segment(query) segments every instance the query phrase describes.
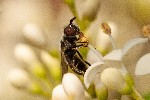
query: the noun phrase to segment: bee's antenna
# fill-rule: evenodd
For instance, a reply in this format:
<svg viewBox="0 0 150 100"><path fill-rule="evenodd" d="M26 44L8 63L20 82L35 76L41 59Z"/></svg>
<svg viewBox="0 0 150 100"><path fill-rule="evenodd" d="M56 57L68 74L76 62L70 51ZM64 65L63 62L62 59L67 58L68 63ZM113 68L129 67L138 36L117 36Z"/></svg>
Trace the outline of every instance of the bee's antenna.
<svg viewBox="0 0 150 100"><path fill-rule="evenodd" d="M71 26L72 22L77 18L75 17L70 20L70 24Z"/></svg>

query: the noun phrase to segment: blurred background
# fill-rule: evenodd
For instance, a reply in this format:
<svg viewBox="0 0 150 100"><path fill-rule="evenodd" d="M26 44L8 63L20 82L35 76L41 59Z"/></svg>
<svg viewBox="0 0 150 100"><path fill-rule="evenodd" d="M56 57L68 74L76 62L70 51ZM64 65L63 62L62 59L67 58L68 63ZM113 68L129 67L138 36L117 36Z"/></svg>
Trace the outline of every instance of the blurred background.
<svg viewBox="0 0 150 100"><path fill-rule="evenodd" d="M63 31L64 27L68 25L70 19L74 17L66 4L61 0L0 0L0 100L46 100L48 99L41 96L33 95L29 95L29 93L20 90L13 87L10 83L9 79L7 77L11 70L15 68L21 68L22 64L19 63L14 56L14 50L15 46L19 43L23 43L30 44L33 46L35 45L27 41L24 37L23 29L25 25L31 23L35 24L40 28L42 33L45 38L44 46L38 45L38 48L43 48L47 50L54 50L59 51L60 41L62 34L63 36ZM100 28L100 24L104 21L108 22L113 23L115 31L114 36L117 47L121 48L127 40L138 37L142 37L141 30L143 26L149 24L150 20L150 6L149 8L150 1L148 0L107 0L100 0L100 8L97 15L96 19L93 21L88 29L88 33L89 38L99 33ZM150 75L138 76L134 76L135 67L136 63L140 57L146 53L150 52L150 45L146 44L138 47L139 48L133 48L126 56L124 61L126 66L128 70L135 79L135 85L138 91L143 94L150 90ZM77 10L79 14L79 17L82 16L83 8L83 3L87 0L75 0ZM95 42L95 39L99 40L99 37L92 37L90 43L94 46L98 48L98 45L103 45L103 42ZM122 100L129 100L125 96ZM108 43L108 48L110 47ZM104 47L105 49L105 44Z"/></svg>

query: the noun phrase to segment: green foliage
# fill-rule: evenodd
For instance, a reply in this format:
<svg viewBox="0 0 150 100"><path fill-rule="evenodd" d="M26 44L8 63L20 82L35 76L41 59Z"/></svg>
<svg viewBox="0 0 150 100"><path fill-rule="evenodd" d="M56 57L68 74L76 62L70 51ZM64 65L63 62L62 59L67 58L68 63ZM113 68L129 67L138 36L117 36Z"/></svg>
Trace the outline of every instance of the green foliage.
<svg viewBox="0 0 150 100"><path fill-rule="evenodd" d="M150 100L150 92L148 92L144 97L145 100Z"/></svg>
<svg viewBox="0 0 150 100"><path fill-rule="evenodd" d="M60 52L56 49L51 49L49 52L49 54L56 58L60 58Z"/></svg>

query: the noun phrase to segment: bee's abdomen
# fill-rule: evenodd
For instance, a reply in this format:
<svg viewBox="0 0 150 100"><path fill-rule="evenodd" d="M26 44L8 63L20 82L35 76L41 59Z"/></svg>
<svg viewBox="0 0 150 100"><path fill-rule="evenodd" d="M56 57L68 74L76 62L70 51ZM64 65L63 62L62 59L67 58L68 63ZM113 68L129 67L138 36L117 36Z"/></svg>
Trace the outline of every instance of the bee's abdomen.
<svg viewBox="0 0 150 100"><path fill-rule="evenodd" d="M87 66L86 65L82 60L83 59L81 59L77 56L75 54L71 60L69 56L66 57L66 59L68 63L68 64L72 70L76 73L80 75L84 75L85 71L87 70Z"/></svg>

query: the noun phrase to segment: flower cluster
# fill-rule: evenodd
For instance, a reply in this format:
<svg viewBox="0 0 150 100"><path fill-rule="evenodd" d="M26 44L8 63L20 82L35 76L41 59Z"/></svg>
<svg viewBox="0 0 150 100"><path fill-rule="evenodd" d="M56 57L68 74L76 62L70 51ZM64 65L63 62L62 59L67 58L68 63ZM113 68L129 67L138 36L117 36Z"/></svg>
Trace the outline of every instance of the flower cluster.
<svg viewBox="0 0 150 100"><path fill-rule="evenodd" d="M148 38L137 38L133 39L126 43L126 45L121 49L116 49L116 47L113 39L111 36L110 28L109 28L107 23L102 23L102 28L106 34L110 35L109 36L114 50L105 56L100 58L98 62L97 59L101 56L96 55L91 59L92 54L91 51L89 51L88 56L89 61L92 61L89 63L93 63L87 70L84 76L84 82L87 88L88 88L93 80L94 80L98 81L102 83L101 87L105 87L109 89L113 89L121 93L121 94L133 96L132 97L135 99L139 100L143 100L141 96L139 95L134 86L134 81L129 73L126 69L123 62L122 61L124 57L125 54L133 47L140 44L148 42ZM137 65L136 70L137 75L139 75L138 68L140 68L144 65L140 66L140 60ZM146 74L149 72L142 71L140 70L142 74ZM100 85L96 83L95 83L95 85ZM96 76L98 73L99 77ZM137 93L136 95L135 97L135 93ZM143 69L146 70L148 69ZM92 48L91 50L93 50ZM96 50L95 52L97 52ZM109 34L108 33L109 31ZM143 65L143 62L142 63Z"/></svg>
<svg viewBox="0 0 150 100"><path fill-rule="evenodd" d="M58 58L55 57L50 54L47 48L45 48L46 44L47 44L46 37L42 30L36 24L28 23L30 24L26 24L23 28L23 33L22 31L25 41L26 39L25 43L19 43L15 46L14 51L14 55L16 59L17 60L21 63L20 66L24 66L22 68L18 68L11 70L8 76L10 82L13 86L17 88L25 91L32 94L39 95L50 98L52 90L56 84L57 85L60 81L60 66Z"/></svg>
<svg viewBox="0 0 150 100"><path fill-rule="evenodd" d="M114 50L105 56L104 56L89 44L88 46L90 49L87 54L87 61L91 63L92 64L87 70L84 76L84 83L87 89L88 88L93 84L95 85L95 90L97 99L102 100L106 100L108 97L108 90L111 89L117 91L123 95L128 95L137 100L144 100L140 94L139 94L135 88L134 83L134 81L130 74L127 70L123 62L123 59L126 54L131 48L135 46L144 44L144 43L148 42L149 36L149 27L147 26L146 25L143 29L144 36L146 36L146 38L136 38L129 41L128 41L122 49L117 49L115 42L111 34L112 34L112 31L110 27L107 22L105 22L101 24L101 28L102 28L104 33L107 34L111 42L112 46ZM90 11L94 9L99 9L98 8L96 3L99 3L95 1L97 0L92 1L95 2L93 5L87 2L90 2L90 0L87 0L85 3L85 7L89 6L88 7L89 10L87 12L89 13L85 13L86 11L87 10L83 11L83 16L82 16L84 20L77 20L77 24L81 27L81 30L85 31L85 30L89 25L89 23L88 24L84 23L85 19L87 21L91 23L92 22L96 15L96 13L91 13ZM135 74L138 75L142 75L149 74L148 65L146 65L144 63L149 56L149 54L147 54L138 61L136 68ZM65 0L66 4L70 6L69 7L75 16L78 16L76 11L74 3L76 1L72 0ZM66 94L67 94L66 87L63 85L60 86L62 87ZM143 64L146 66L144 70L142 67L143 67ZM83 29L82 25L86 25L85 26ZM92 6L95 4L95 8ZM94 16L93 19L92 16L93 16ZM91 16L91 19L88 18L90 18Z"/></svg>
<svg viewBox="0 0 150 100"><path fill-rule="evenodd" d="M46 97L51 100L92 100L108 100L110 90L112 90L119 94L119 97L110 99L120 99L121 95L128 95L134 99L139 100L144 100L142 96L138 92L135 87L133 78L127 70L123 61L124 57L130 49L136 46L141 45L149 41L150 35L150 26L148 25L143 27L143 33L146 38L136 38L129 41L122 48L118 49L113 38L112 33L114 33L113 27L106 22L103 22L100 26L102 31L108 38L107 42L109 41L112 45L113 50L104 56L97 50L90 44L88 46L89 49L86 54L87 60L91 65L86 71L84 75L84 79L79 77L79 79L76 74L70 73L65 73L61 80L60 64L59 57L55 57L46 47L47 41L46 37L43 31L37 25L33 24L28 24L24 26L23 31L23 35L26 43L21 43L17 44L14 50L14 55L17 60L21 63L22 68L17 68L13 70L9 73L9 80L11 84L15 87L26 91L32 94L40 95ZM81 30L86 34L86 30L90 27L91 23L96 19L97 14L100 7L100 0L85 0L84 2L82 14L81 19L79 16L75 4L75 0L64 0L70 9L73 15L77 17L76 23L78 24ZM149 64L150 54L148 53L139 59L136 66L135 71L135 75L143 75L150 74ZM103 41L105 40L100 39ZM58 50L57 53L58 55Z"/></svg>
<svg viewBox="0 0 150 100"><path fill-rule="evenodd" d="M89 95L87 91L85 91L83 86L81 82L77 76L71 73L68 73L64 75L62 80L62 84L60 84L53 89L52 96L52 100L91 100L91 96Z"/></svg>

